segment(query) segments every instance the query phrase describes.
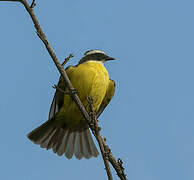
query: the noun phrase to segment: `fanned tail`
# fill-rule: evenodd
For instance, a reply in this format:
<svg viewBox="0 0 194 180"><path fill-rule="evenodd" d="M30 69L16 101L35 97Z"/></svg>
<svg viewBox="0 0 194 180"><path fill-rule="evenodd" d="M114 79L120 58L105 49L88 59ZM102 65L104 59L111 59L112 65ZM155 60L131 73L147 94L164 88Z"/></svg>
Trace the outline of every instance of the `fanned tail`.
<svg viewBox="0 0 194 180"><path fill-rule="evenodd" d="M71 131L67 129L56 127L53 119L51 119L46 122L28 134L27 137L36 144L39 144L42 148L46 148L47 150L52 148L54 153L56 153L60 156L64 154L68 159L72 159L73 153L77 159L85 158L88 159L92 157L97 157L99 153L95 145L91 136L91 134L88 128L81 130Z"/></svg>

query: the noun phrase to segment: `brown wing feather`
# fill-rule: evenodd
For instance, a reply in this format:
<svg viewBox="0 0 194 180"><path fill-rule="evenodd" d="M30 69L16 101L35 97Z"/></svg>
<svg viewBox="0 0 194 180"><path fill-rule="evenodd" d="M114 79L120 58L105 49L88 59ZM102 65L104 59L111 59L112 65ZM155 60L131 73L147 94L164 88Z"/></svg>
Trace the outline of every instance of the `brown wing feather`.
<svg viewBox="0 0 194 180"><path fill-rule="evenodd" d="M49 113L49 119L51 119L59 110L63 105L64 99L64 93L63 93L58 90L57 89L53 98ZM65 83L62 77L61 78L60 76L59 81L57 86L61 89L65 91L66 85L65 87ZM68 66L65 70L68 72L74 69L74 66Z"/></svg>
<svg viewBox="0 0 194 180"><path fill-rule="evenodd" d="M103 100L97 113L97 117L99 117L109 103L113 96L115 91L115 88L116 86L114 81L110 79L109 84L109 86L105 96Z"/></svg>

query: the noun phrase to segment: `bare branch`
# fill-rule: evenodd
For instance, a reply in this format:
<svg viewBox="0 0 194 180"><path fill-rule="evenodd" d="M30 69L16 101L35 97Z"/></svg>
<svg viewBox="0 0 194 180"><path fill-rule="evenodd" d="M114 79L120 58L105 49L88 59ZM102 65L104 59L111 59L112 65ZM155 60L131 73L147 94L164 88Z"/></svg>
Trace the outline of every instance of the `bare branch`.
<svg viewBox="0 0 194 180"><path fill-rule="evenodd" d="M96 117L96 114L93 109L93 101L92 97L87 97L88 102L90 107L90 112L92 120L92 125L91 123L89 124L91 129L92 129L92 131L96 138L99 145L101 151L102 157L104 161L105 166L107 174L109 180L113 180L113 179L110 168L108 161L108 157L107 159L106 154L103 143L103 140L99 132L99 129Z"/></svg>
<svg viewBox="0 0 194 180"><path fill-rule="evenodd" d="M68 87L69 91L75 92L75 91L64 69L53 50L48 41L44 33L41 28L39 23L35 15L34 14L33 9L31 9L26 0L20 0L17 2L21 2L25 7L27 11L31 17L35 27L37 31L37 34L40 38L44 44L52 59L60 73L62 77L66 83L67 87ZM88 119L90 122L90 117L84 107L77 94L73 93L71 94L75 94L72 97L75 102L78 106L80 110L83 114L85 118L88 122Z"/></svg>
<svg viewBox="0 0 194 180"><path fill-rule="evenodd" d="M99 132L101 128L98 125L98 121L96 117L96 113L93 110L93 105L92 107L93 101L94 100L90 97L87 97L88 102L90 106L90 114L92 121L89 125L93 133L96 138L99 145L104 162L107 173L107 174L110 180L112 177L112 176L108 162L108 161L111 163L121 180L127 180L126 174L124 173L124 169L122 160L119 157L118 161L116 161L112 153L111 154L111 150L109 147L106 143L106 138L103 139Z"/></svg>
<svg viewBox="0 0 194 180"><path fill-rule="evenodd" d="M124 172L125 169L124 169L122 160L119 158L116 162L116 160L113 155L110 148L108 146L105 141L104 139L103 141L104 149L106 150L108 159L111 164L114 168L117 173L117 174L120 178L122 180L127 180L126 174Z"/></svg>

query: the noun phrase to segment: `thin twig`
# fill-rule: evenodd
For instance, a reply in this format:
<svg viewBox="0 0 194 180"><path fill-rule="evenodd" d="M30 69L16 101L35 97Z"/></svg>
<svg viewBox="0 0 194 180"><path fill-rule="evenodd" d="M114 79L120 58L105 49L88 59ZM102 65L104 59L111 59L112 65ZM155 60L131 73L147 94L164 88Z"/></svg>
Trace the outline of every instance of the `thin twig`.
<svg viewBox="0 0 194 180"><path fill-rule="evenodd" d="M125 168L123 167L123 163L122 159L118 158L117 162L119 165L122 172L122 175L125 176L126 176L124 173Z"/></svg>
<svg viewBox="0 0 194 180"><path fill-rule="evenodd" d="M67 92L58 86L54 84L52 87L57 90L64 94L67 94L71 96L74 94L78 93L77 90L74 89L73 91Z"/></svg>
<svg viewBox="0 0 194 180"><path fill-rule="evenodd" d="M62 89L55 84L52 86L52 87L57 90L64 94L66 94L65 90Z"/></svg>
<svg viewBox="0 0 194 180"><path fill-rule="evenodd" d="M34 8L36 5L35 0L33 0L30 6L30 8Z"/></svg>
<svg viewBox="0 0 194 180"><path fill-rule="evenodd" d="M60 62L56 56L45 35L41 28L39 23L35 15L34 16L33 8L35 5L35 0L33 0L31 5L30 6L26 0L0 0L0 1L15 2L19 2L23 4L26 10L29 14L34 24L37 34L44 44L47 50L56 66L61 75L65 82L67 86L67 87L71 93L71 96L72 98L75 102L82 113L88 124L91 125L92 120L88 113L87 112L77 94L78 93L73 93L76 91L73 87L63 67L60 63ZM114 168L121 180L127 180L126 176L124 173L124 168L122 167L122 163L116 161L110 150L107 155L106 158L108 157L108 159ZM99 130L99 128L97 124L97 120L95 117L95 122L94 124L98 130L96 138L99 139L98 143L101 143L100 148L102 145L103 143L104 149L107 145L106 144L100 135ZM107 171L107 173L109 180L110 180L110 178ZM90 126L91 130L93 130L95 129L92 129Z"/></svg>
<svg viewBox="0 0 194 180"><path fill-rule="evenodd" d="M65 65L70 59L71 58L75 56L71 53L70 53L68 57L66 57L64 61L61 65L64 66L65 66Z"/></svg>

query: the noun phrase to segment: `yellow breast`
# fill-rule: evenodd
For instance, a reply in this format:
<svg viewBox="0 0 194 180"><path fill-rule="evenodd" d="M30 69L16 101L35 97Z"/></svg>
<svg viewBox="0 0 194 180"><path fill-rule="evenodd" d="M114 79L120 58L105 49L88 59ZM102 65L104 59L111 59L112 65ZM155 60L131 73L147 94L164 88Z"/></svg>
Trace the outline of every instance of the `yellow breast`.
<svg viewBox="0 0 194 180"><path fill-rule="evenodd" d="M109 76L107 71L103 64L99 62L93 61L88 61L77 66L73 67L67 69L67 74L74 88L78 91L78 95L83 104L87 110L88 111L89 111L89 107L87 99L87 95L93 98L93 106L95 111L97 112L102 102L103 98L104 98L108 87L109 81ZM76 104L74 103L69 95L65 95L64 98L64 104L62 108L61 109L59 114L64 117L64 121L70 126L74 126L78 125L82 120L83 122L83 117L78 108Z"/></svg>

